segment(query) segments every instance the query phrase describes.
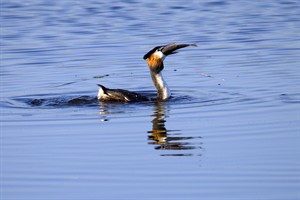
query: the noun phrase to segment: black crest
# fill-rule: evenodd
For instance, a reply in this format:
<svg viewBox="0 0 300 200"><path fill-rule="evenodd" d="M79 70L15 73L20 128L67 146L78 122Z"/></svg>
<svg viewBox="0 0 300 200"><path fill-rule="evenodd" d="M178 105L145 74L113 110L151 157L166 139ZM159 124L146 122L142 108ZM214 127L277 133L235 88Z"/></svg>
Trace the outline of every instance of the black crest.
<svg viewBox="0 0 300 200"><path fill-rule="evenodd" d="M164 46L157 46L155 47L147 53L144 55L143 59L145 60L151 56L151 54L152 54L158 49Z"/></svg>

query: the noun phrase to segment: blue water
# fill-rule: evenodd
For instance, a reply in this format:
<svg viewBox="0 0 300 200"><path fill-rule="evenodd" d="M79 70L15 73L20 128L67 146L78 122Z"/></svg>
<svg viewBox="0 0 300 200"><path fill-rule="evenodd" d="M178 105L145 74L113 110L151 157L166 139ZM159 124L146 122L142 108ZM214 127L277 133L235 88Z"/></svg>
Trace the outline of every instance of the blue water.
<svg viewBox="0 0 300 200"><path fill-rule="evenodd" d="M233 200L296 200L300 198L300 140L299 136L300 124L300 1L173 1L155 2L147 0L139 1L82 1L56 0L48 1L28 0L22 1L8 0L1 2L1 66L0 70L1 154L1 200L90 200L178 199ZM155 46L171 43L198 43L198 48L191 47L183 49L177 54L166 58L163 74L172 92L172 98L166 102L152 102L129 104L113 104L94 101L73 102L78 99L91 100L97 95L97 83L113 88L133 90L153 96L155 92L146 62L141 57Z"/></svg>

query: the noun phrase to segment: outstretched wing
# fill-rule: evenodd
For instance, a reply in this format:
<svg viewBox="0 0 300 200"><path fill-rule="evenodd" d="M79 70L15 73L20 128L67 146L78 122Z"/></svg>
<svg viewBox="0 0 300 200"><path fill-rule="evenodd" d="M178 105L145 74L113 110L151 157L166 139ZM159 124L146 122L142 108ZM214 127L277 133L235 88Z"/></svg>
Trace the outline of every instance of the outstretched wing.
<svg viewBox="0 0 300 200"><path fill-rule="evenodd" d="M163 54L167 56L168 55L174 54L178 52L174 52L177 50L185 47L191 46L195 46L195 47L198 45L194 44L181 44L171 43L163 46L157 46L152 49L147 53L144 55L143 59L145 60L151 56L156 50L160 50Z"/></svg>
<svg viewBox="0 0 300 200"><path fill-rule="evenodd" d="M181 44L171 43L165 46L163 46L159 49L163 52L162 53L166 55L166 56L169 55L176 53L178 52L175 52L176 50L190 46L198 46L195 44Z"/></svg>

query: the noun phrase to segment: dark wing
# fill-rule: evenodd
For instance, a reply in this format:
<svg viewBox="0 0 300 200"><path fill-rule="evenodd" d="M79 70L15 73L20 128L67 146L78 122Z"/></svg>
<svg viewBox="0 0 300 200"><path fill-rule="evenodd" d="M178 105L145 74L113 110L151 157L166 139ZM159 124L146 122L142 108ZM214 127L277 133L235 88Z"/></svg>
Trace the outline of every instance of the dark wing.
<svg viewBox="0 0 300 200"><path fill-rule="evenodd" d="M149 100L148 98L144 96L137 93L126 90L120 89L110 89L107 91L109 98L110 96L110 100L118 101L123 102L130 102L145 101Z"/></svg>
<svg viewBox="0 0 300 200"><path fill-rule="evenodd" d="M153 54L157 49L161 50L163 54L168 55L175 54L177 49L179 49L190 46L195 46L195 47L198 45L194 44L182 44L170 43L170 44L162 46L157 46L152 49L147 53L144 55L143 59L145 60L151 56L151 54Z"/></svg>
<svg viewBox="0 0 300 200"><path fill-rule="evenodd" d="M163 51L161 52L167 56L168 55L170 55L176 53L175 51L182 48L190 46L198 46L195 44L180 44L173 43L169 44L165 46L161 47L161 49L159 50Z"/></svg>

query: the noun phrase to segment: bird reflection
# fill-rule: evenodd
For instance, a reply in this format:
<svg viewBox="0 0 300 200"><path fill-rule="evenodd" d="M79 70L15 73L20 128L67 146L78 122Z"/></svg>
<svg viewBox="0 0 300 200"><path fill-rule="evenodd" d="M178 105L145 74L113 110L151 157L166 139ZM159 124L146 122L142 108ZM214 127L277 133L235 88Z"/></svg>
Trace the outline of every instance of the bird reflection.
<svg viewBox="0 0 300 200"><path fill-rule="evenodd" d="M152 128L149 132L147 130L149 143L147 144L153 145L155 150L159 150L163 152L160 156L201 156L201 153L200 153L194 149L202 149L202 142L198 141L202 137L193 137L183 136L180 130L171 130L166 128L166 118L168 118L168 102L152 102L149 104L145 104L142 106L153 106L153 111L154 110L152 115L153 119L151 120ZM101 102L99 102L100 108L99 114L101 115L101 122L105 122L110 121L112 115L121 114L126 114L127 109L126 111L125 107L128 109L125 104L116 104Z"/></svg>
<svg viewBox="0 0 300 200"><path fill-rule="evenodd" d="M201 148L200 145L193 144L186 141L191 139L195 139L195 137L181 137L179 132L178 134L178 130L167 130L165 126L165 122L166 122L165 118L167 118L166 113L166 107L165 102L155 102L155 107L153 115L152 126L152 130L148 131L149 135L148 134L148 139L152 141L148 143L151 144L156 145L155 149L158 150L190 150L198 148ZM163 156L169 155L170 156L186 156L193 155L190 153L177 153L173 154L163 154Z"/></svg>

